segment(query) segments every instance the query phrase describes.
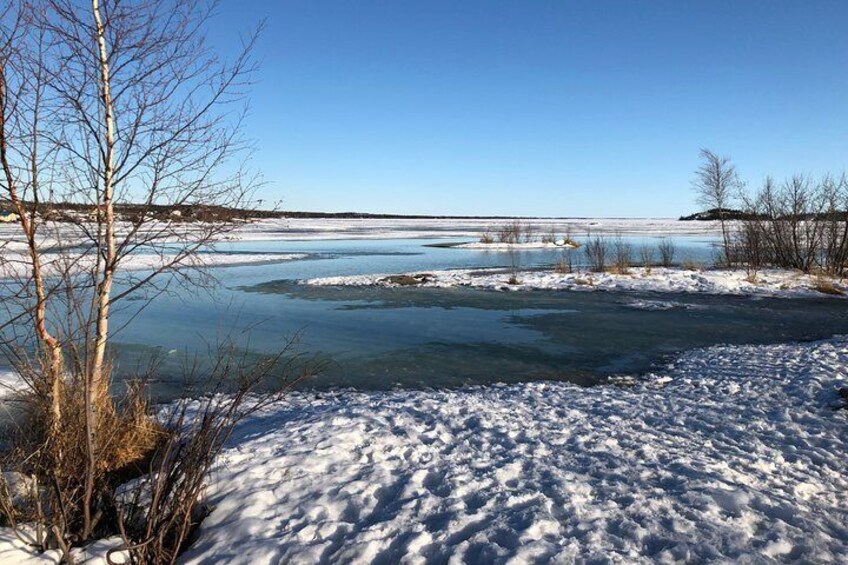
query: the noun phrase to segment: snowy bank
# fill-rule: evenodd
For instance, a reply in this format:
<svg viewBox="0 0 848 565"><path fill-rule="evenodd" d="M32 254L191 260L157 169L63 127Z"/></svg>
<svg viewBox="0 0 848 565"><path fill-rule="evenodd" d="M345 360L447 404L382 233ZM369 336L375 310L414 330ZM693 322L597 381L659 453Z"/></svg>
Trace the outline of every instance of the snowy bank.
<svg viewBox="0 0 848 565"><path fill-rule="evenodd" d="M430 271L426 273L412 273L400 276L418 277L422 282L420 286L446 288L462 286L494 290L539 290L661 292L775 296L824 296L817 288L819 281L817 277L793 271L779 270L766 270L759 272L753 281L742 270L695 270L671 268L653 268L649 271L643 268L631 268L627 274L579 272L563 273L552 271L521 271L514 273L503 269ZM398 286L392 281L399 280L397 275L375 274L318 278L303 280L301 284L321 286ZM837 292L848 293L848 285L843 281L833 281L833 287ZM509 284L513 276L518 284Z"/></svg>
<svg viewBox="0 0 848 565"><path fill-rule="evenodd" d="M296 393L241 425L219 462L208 501L214 508L182 563L213 564L376 562L381 563L680 562L845 562L848 558L848 411L835 409L838 388L848 384L848 337L814 343L767 346L722 346L685 353L661 371L628 384L582 388L564 383L542 382L442 391ZM30 559L30 563L54 563L24 554L0 529L0 559Z"/></svg>
<svg viewBox="0 0 848 565"><path fill-rule="evenodd" d="M630 387L605 386L585 389L562 383L533 383L446 392L338 393L317 397L302 393L244 426L220 462L214 512L202 525L198 541L185 557L187 563L354 562L454 562L479 563L599 560L626 562L795 559L800 561L833 562L848 560L848 465L848 412L833 410L837 389L848 381L848 338L812 344L747 347L717 347L685 354L664 371Z"/></svg>

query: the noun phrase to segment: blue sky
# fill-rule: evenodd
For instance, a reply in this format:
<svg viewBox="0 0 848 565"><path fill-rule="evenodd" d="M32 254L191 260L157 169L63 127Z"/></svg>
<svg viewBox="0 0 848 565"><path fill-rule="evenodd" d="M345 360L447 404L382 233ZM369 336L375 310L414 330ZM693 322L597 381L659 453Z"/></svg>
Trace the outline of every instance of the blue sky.
<svg viewBox="0 0 848 565"><path fill-rule="evenodd" d="M845 0L645 1L322 1L224 0L209 35L224 49L260 18L267 18L267 27L256 52L263 65L254 88L246 134L257 142L256 162L268 182L261 195L268 200L282 200L284 209L438 214L580 216L677 216L697 209L689 186L701 146L732 156L745 180L758 185L765 175L818 174L845 171L848 152L848 4Z"/></svg>

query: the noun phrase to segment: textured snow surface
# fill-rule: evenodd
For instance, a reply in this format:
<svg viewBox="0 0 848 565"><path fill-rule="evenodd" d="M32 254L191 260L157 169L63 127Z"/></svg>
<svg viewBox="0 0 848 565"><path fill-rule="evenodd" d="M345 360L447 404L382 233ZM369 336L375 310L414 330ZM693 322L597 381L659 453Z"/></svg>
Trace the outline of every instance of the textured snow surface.
<svg viewBox="0 0 848 565"><path fill-rule="evenodd" d="M633 268L626 274L577 272L573 273L558 273L554 271L521 271L514 273L502 270L463 270L429 271L427 282L421 286L448 288L462 286L500 290L582 290L681 292L716 294L782 296L823 296L815 287L817 282L816 277L798 272L785 270L765 270L758 273L754 281L750 280L744 270L694 270L675 268L652 268L649 272L642 268ZM388 274L327 277L303 280L301 284L336 286L368 286L372 285L393 286L390 282L384 280ZM848 294L848 285L843 281L832 281L834 288ZM518 284L510 284L510 280L514 275Z"/></svg>
<svg viewBox="0 0 848 565"><path fill-rule="evenodd" d="M316 396L304 392L248 422L237 434L215 473L217 485L210 498L216 509L203 524L199 539L183 560L190 563L369 562L381 563L672 562L848 562L848 412L835 409L838 388L848 381L848 338L799 345L715 347L686 354L662 371L628 386L579 387L558 383L534 383L453 391L341 392Z"/></svg>
<svg viewBox="0 0 848 565"><path fill-rule="evenodd" d="M216 469L208 500L215 508L201 527L199 539L182 559L183 563L544 563L548 562L649 563L692 562L747 563L793 562L848 563L848 411L833 409L839 404L837 389L848 384L848 336L815 343L768 346L720 346L686 353L657 373L611 385L583 388L563 383L543 382L440 391L298 393L250 419L237 430ZM57 563L57 556L26 553L8 530L0 529L0 563ZM98 557L116 541L108 539L88 547L87 556Z"/></svg>

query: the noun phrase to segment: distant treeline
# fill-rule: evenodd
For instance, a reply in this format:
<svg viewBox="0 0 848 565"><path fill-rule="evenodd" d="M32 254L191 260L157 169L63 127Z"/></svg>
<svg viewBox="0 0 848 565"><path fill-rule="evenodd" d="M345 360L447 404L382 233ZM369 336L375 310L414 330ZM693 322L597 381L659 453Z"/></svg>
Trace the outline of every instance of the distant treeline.
<svg viewBox="0 0 848 565"><path fill-rule="evenodd" d="M563 219L537 217L517 216L435 215L373 213L357 212L323 212L234 208L198 204L190 205L168 205L124 203L115 203L114 212L127 220L142 214L149 218L181 218L185 221L243 221L259 219L279 219L284 218L307 219L374 219L479 220L546 219ZM96 207L91 204L68 202L57 203L56 202L36 204L36 210L39 215L61 220L63 215L70 213L69 217L98 213ZM4 201L0 199L0 209L10 209ZM32 202L26 204L28 209L32 209Z"/></svg>
<svg viewBox="0 0 848 565"><path fill-rule="evenodd" d="M714 208L702 212L680 217L678 221L717 221L722 219L722 214L725 221L735 220L744 221L748 221L774 219L769 214L761 213L746 212L741 210ZM800 212L779 216L775 219L820 220L844 220L848 219L848 211L824 211L820 212Z"/></svg>
<svg viewBox="0 0 848 565"><path fill-rule="evenodd" d="M686 216L680 216L679 221L715 221L723 219L726 220L748 220L757 219L758 215L753 213L747 212L741 210L725 208L713 208L708 210L696 213Z"/></svg>

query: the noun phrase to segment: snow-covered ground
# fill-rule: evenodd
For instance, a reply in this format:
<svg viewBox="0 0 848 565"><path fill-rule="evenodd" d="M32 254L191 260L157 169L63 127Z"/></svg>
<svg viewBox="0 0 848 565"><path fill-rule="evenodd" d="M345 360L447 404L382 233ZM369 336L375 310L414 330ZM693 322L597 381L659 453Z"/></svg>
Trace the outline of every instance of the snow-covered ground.
<svg viewBox="0 0 848 565"><path fill-rule="evenodd" d="M198 541L183 559L188 563L370 562L381 563L514 563L598 560L602 562L847 562L848 550L848 411L835 411L837 388L848 384L848 338L810 344L713 348L686 353L660 372L630 386L579 387L567 384L542 382L451 391L341 392L318 396L303 393L247 422L221 459L211 500L216 508L203 524Z"/></svg>
<svg viewBox="0 0 848 565"><path fill-rule="evenodd" d="M682 562L758 563L785 562L845 563L848 556L848 410L839 410L838 388L848 385L848 336L815 343L762 346L717 346L684 354L659 371L640 379L619 379L617 383L584 389L567 383L541 382L440 391L298 393L241 425L219 462L208 501L215 509L202 524L198 540L180 561L193 564L320 563L512 563L557 562L661 563ZM34 557L0 528L0 561L5 562L53 563L56 556Z"/></svg>
<svg viewBox="0 0 848 565"><path fill-rule="evenodd" d="M815 276L787 270L762 270L751 280L743 270L695 270L676 268L652 268L649 273L645 268L633 268L626 274L580 272L562 273L551 271L520 271L513 273L502 269L494 270L467 269L463 270L429 271L425 273L409 273L410 276L427 274L422 286L446 288L462 286L498 290L640 291L705 293L714 294L785 296L823 296L816 287L820 280ZM320 286L394 286L386 274L327 277L303 280L302 284ZM848 293L848 283L844 281L829 281L837 291ZM509 284L514 276L518 284Z"/></svg>

